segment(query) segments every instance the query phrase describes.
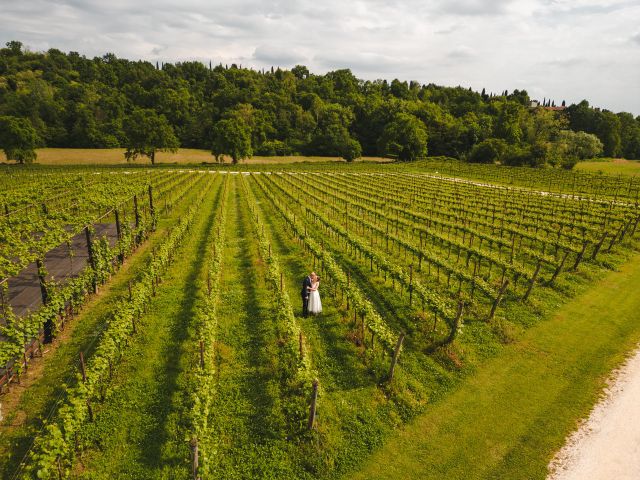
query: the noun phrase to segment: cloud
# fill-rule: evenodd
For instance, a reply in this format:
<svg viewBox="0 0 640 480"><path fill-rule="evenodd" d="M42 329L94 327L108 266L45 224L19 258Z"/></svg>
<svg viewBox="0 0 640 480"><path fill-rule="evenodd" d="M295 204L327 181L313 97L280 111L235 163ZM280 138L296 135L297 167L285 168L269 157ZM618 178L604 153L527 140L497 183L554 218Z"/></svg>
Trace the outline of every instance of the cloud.
<svg viewBox="0 0 640 480"><path fill-rule="evenodd" d="M573 57L575 58L552 59L543 61L538 63L538 65L546 67L557 68L570 68L587 65L589 64L589 59L585 57Z"/></svg>
<svg viewBox="0 0 640 480"><path fill-rule="evenodd" d="M636 20L640 17L640 2L636 0L358 0L347 2L340 0L182 0L179 5L173 0L148 0L142 3L129 0L40 0L18 1L0 0L0 44L17 39L36 51L57 48L64 51L77 51L90 57L112 52L123 58L170 62L197 60L240 64L259 68L277 65L287 68L301 62L317 73L348 67L358 76L365 79L394 78L446 85L460 85L492 91L536 88L536 95L572 101L588 98L591 104L640 114L640 94L637 80L640 76L640 58L637 54L640 37ZM625 75L611 75L611 71L624 71Z"/></svg>
<svg viewBox="0 0 640 480"><path fill-rule="evenodd" d="M306 57L302 54L295 51L285 45L278 46L270 45L260 45L253 51L252 59L266 65L280 66L284 67L289 66L293 66L300 63L305 63Z"/></svg>
<svg viewBox="0 0 640 480"><path fill-rule="evenodd" d="M508 12L508 8L515 0L458 0L454 1L448 0L442 0L434 5L432 11L439 13L460 16L485 16L502 15Z"/></svg>
<svg viewBox="0 0 640 480"><path fill-rule="evenodd" d="M448 35L460 30L464 26L461 24L454 24L434 31L435 34L440 35Z"/></svg>
<svg viewBox="0 0 640 480"><path fill-rule="evenodd" d="M383 72L387 72L391 73L395 71L395 76L400 76L399 69L409 60L379 54L370 52L347 52L343 51L332 54L321 54L314 56L313 61L326 70L340 69L349 68L355 72L379 74Z"/></svg>
<svg viewBox="0 0 640 480"><path fill-rule="evenodd" d="M462 60L469 59L476 57L475 51L471 48L465 45L458 45L451 50L447 55L449 58Z"/></svg>

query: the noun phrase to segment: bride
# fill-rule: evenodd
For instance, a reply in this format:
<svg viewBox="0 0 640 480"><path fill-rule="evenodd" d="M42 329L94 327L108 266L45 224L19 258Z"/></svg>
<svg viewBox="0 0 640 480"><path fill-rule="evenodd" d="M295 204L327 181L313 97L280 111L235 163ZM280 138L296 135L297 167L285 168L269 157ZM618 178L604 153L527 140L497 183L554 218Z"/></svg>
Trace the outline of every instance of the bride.
<svg viewBox="0 0 640 480"><path fill-rule="evenodd" d="M308 312L316 315L322 312L322 306L320 296L318 289L320 281L319 277L314 273L311 277L311 287L309 295L308 306Z"/></svg>

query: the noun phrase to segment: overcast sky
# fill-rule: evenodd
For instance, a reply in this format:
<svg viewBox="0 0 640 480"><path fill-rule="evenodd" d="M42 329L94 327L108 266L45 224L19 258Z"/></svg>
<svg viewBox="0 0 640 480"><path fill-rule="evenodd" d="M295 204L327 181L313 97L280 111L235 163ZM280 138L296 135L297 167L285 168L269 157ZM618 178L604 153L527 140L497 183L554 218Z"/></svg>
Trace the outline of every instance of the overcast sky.
<svg viewBox="0 0 640 480"><path fill-rule="evenodd" d="M171 62L197 60L239 64L260 68L274 65L288 68L300 63L308 66L313 73L324 73L332 69L349 68L361 79L394 78L451 86L460 85L490 91L526 89L533 98L551 97L558 103L565 99L569 104L587 98L592 105L640 115L640 0L366 0L228 0L0 0L0 41L19 40L34 51L55 48L65 51L77 51L92 58L110 51L120 57Z"/></svg>

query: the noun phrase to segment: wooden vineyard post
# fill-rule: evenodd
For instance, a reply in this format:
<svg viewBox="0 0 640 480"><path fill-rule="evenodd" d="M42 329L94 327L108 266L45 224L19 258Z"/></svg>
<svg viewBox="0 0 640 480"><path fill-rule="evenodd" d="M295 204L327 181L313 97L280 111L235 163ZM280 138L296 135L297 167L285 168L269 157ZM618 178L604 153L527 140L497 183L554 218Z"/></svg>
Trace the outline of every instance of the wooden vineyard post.
<svg viewBox="0 0 640 480"><path fill-rule="evenodd" d="M312 395L308 423L308 430L314 429L315 424L317 404L318 390L319 383L318 379L314 379L312 386Z"/></svg>
<svg viewBox="0 0 640 480"><path fill-rule="evenodd" d="M118 209L115 209L114 214L115 214L116 232L117 239L120 240L122 235L121 228L120 215Z"/></svg>
<svg viewBox="0 0 640 480"><path fill-rule="evenodd" d="M539 260L536 266L535 270L528 288L524 296L523 297L523 301L527 300L534 286L541 267L541 260Z"/></svg>
<svg viewBox="0 0 640 480"><path fill-rule="evenodd" d="M138 205L138 201L137 196L135 193L133 197L134 205L134 206L135 227L138 228L140 224L140 215Z"/></svg>
<svg viewBox="0 0 640 480"><path fill-rule="evenodd" d="M589 243L588 241L584 241L583 246L579 254L577 255L576 260L572 268L572 270L577 271L577 269L583 257L587 247Z"/></svg>
<svg viewBox="0 0 640 480"><path fill-rule="evenodd" d="M94 293L98 293L98 289L96 275L96 267L92 240L91 233L87 225L85 228L85 235L87 244L87 248L89 260L89 263L94 273L92 280L92 285Z"/></svg>
<svg viewBox="0 0 640 480"><path fill-rule="evenodd" d="M388 382L392 382L395 370L398 359L403 342L404 342L405 334L406 333L402 332L399 337L394 350L393 356L391 362L388 378Z"/></svg>
<svg viewBox="0 0 640 480"><path fill-rule="evenodd" d="M198 441L196 437L191 440L190 444L192 451L192 472L193 480L201 480L198 474L199 466L199 454Z"/></svg>
<svg viewBox="0 0 640 480"><path fill-rule="evenodd" d="M509 280L505 279L502 284L499 290L495 300L492 306L489 317L488 318L489 321L493 319L495 315L495 313L504 294L509 284Z"/></svg>
<svg viewBox="0 0 640 480"><path fill-rule="evenodd" d="M115 214L116 232L117 242L120 242L122 238L122 231L120 218L120 214L118 209L115 209ZM122 265L124 262L124 253L122 250L118 255L118 262Z"/></svg>
<svg viewBox="0 0 640 480"><path fill-rule="evenodd" d="M80 352L80 366L83 383L86 383L87 379L86 374L86 370L84 356L83 352Z"/></svg>
<svg viewBox="0 0 640 480"><path fill-rule="evenodd" d="M47 305L49 303L49 299L48 290L46 285L45 272L43 264L40 259L36 259L37 272L43 305Z"/></svg>
<svg viewBox="0 0 640 480"><path fill-rule="evenodd" d="M148 187L149 202L150 214L152 218L152 230L155 230L156 226L155 214L155 210L153 200L153 194L152 187L150 184Z"/></svg>
<svg viewBox="0 0 640 480"><path fill-rule="evenodd" d="M459 301L458 308L450 334L446 342L448 344L452 343L457 335L464 310L464 301Z"/></svg>
<svg viewBox="0 0 640 480"><path fill-rule="evenodd" d="M389 221L387 218L386 231L386 251L388 254L389 248Z"/></svg>
<svg viewBox="0 0 640 480"><path fill-rule="evenodd" d="M560 263L554 272L551 278L548 283L550 285L553 283L561 271L564 266L564 265L569 254L569 250L567 250L564 255Z"/></svg>
<svg viewBox="0 0 640 480"><path fill-rule="evenodd" d="M622 240L622 236L621 235L623 231L624 226L623 222L620 226L620 227L616 233L613 236L610 242L606 251L611 253L611 250L617 238L620 236L620 240Z"/></svg>
<svg viewBox="0 0 640 480"><path fill-rule="evenodd" d="M128 286L129 300L130 302L133 298L132 291L132 284L131 280L128 281Z"/></svg>
<svg viewBox="0 0 640 480"><path fill-rule="evenodd" d="M592 254L591 259L595 260L607 236L607 232L604 232L604 233L601 239L595 247Z"/></svg>
<svg viewBox="0 0 640 480"><path fill-rule="evenodd" d="M510 255L510 263L513 263L514 254L515 244L515 234L512 234L512 241Z"/></svg>
<svg viewBox="0 0 640 480"><path fill-rule="evenodd" d="M413 287L413 265L410 265L409 268L410 273L409 274L409 303L410 307L412 305Z"/></svg>
<svg viewBox="0 0 640 480"><path fill-rule="evenodd" d="M631 235L633 238L635 235L635 234L638 224L640 221L640 215L637 217L636 218L634 224L632 228ZM637 201L636 204L637 206Z"/></svg>

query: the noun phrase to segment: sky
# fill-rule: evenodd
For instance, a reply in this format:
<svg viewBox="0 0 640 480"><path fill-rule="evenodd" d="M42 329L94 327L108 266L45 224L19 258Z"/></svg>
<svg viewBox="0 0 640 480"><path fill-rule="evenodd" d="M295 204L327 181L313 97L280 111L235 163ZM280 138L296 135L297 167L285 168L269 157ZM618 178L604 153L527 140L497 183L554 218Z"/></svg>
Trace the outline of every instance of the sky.
<svg viewBox="0 0 640 480"><path fill-rule="evenodd" d="M548 98L569 104L586 99L594 106L640 115L640 0L318 0L179 0L0 0L0 43L16 39L35 52L55 48L64 51L76 51L91 58L112 52L119 57L172 63L189 60L227 64L235 63L258 69L279 66L286 69L301 63L317 74L348 67L362 79L394 78L448 86L460 86L492 92L525 88L534 99Z"/></svg>

